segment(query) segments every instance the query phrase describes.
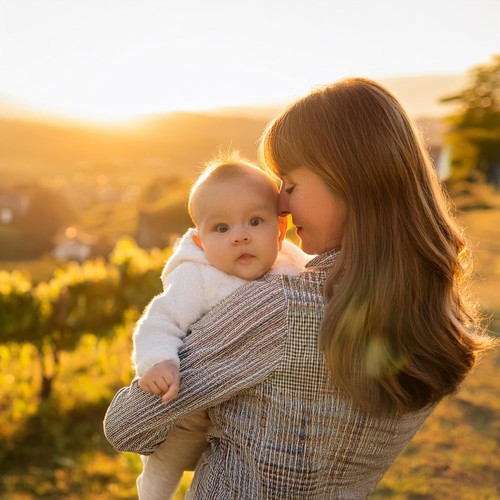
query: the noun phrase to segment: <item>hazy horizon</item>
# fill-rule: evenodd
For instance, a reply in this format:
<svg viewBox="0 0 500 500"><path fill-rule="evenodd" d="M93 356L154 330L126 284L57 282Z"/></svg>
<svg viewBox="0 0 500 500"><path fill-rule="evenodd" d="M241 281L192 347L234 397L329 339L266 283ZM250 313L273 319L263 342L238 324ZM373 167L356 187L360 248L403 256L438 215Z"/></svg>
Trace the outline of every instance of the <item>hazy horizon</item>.
<svg viewBox="0 0 500 500"><path fill-rule="evenodd" d="M236 115L259 119L268 118L273 115L293 99L287 100L236 104L211 108L189 109L179 109L167 111L154 111L108 120L86 118L70 113L59 113L14 95L0 92L0 118L10 118L26 120L39 120L53 122L113 125L125 124L147 116L177 113ZM416 118L439 118L449 114L453 108L439 103L439 98L459 92L467 82L467 74L448 75L435 75L397 76L377 79L388 87L401 101L409 113Z"/></svg>

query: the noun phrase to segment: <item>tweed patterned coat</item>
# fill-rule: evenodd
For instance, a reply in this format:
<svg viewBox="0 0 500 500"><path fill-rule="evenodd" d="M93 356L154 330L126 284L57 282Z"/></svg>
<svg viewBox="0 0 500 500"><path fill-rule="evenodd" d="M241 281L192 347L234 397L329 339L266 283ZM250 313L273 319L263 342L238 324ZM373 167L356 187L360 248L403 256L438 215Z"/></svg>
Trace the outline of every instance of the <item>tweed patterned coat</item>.
<svg viewBox="0 0 500 500"><path fill-rule="evenodd" d="M366 498L430 413L430 409L392 418L373 417L364 413L329 381L327 366L318 345L318 335L324 304L322 291L329 271L338 254L333 251L314 258L299 276L268 275L241 287L194 324L180 352L182 380L178 397L165 405L156 396L140 391L135 379L130 386L120 390L114 398L105 417L104 426L106 437L117 450L151 454L165 439L172 424L193 411L206 409L211 422L208 432L209 446L199 461L188 497L198 499L239 500L281 499L285 500Z"/></svg>

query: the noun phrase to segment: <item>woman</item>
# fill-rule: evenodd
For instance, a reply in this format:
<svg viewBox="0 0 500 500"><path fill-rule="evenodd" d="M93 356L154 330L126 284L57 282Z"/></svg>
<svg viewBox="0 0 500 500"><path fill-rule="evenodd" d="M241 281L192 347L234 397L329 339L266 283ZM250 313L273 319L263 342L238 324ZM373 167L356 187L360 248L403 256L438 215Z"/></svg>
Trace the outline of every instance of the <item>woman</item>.
<svg viewBox="0 0 500 500"><path fill-rule="evenodd" d="M291 215L304 251L316 255L298 277L268 275L242 287L194 324L180 353L182 380L178 398L166 405L138 388L136 381L115 396L105 420L106 436L117 449L150 454L164 441L170 426L189 412L206 407L211 423L208 435L210 446L198 464L189 497L207 499L302 499L363 498L369 495L385 472L441 399L455 391L475 363L478 354L492 343L480 333L479 323L460 290L467 249L452 217L424 147L397 100L378 83L362 79L350 79L317 90L288 107L268 128L262 140L263 162L281 178L280 212Z"/></svg>

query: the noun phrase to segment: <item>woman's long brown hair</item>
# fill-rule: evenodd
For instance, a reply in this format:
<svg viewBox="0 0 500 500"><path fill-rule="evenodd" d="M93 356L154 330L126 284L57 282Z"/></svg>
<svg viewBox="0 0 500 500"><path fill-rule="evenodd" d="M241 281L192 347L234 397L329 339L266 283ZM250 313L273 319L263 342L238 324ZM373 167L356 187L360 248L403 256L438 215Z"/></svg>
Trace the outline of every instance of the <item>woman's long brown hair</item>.
<svg viewBox="0 0 500 500"><path fill-rule="evenodd" d="M340 257L330 275L325 288L326 306L320 334L320 341L334 383L368 412L374 414L402 413L423 408L454 392L475 363L479 353L494 342L484 334L474 307L465 298L469 257L465 241L451 213L449 201L442 189L420 135L399 103L384 87L370 80L355 78L320 88L290 106L270 124L261 141L262 161L277 174L282 175L304 165L320 176L333 192L342 196L346 203L348 215Z"/></svg>

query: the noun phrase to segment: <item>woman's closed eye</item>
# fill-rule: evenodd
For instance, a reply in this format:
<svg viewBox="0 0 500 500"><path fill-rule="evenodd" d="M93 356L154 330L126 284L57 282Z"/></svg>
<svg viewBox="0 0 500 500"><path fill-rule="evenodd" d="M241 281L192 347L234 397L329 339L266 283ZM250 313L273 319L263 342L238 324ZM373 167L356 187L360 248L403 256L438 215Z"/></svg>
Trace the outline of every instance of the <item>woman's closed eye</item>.
<svg viewBox="0 0 500 500"><path fill-rule="evenodd" d="M284 193L290 194L293 192L296 186L293 184L283 182L282 186L282 190L286 192Z"/></svg>

